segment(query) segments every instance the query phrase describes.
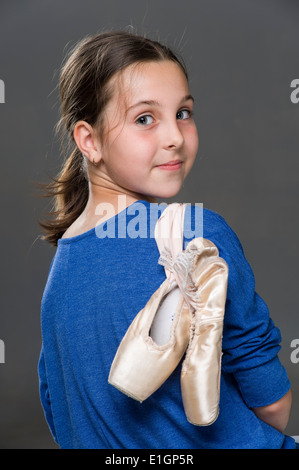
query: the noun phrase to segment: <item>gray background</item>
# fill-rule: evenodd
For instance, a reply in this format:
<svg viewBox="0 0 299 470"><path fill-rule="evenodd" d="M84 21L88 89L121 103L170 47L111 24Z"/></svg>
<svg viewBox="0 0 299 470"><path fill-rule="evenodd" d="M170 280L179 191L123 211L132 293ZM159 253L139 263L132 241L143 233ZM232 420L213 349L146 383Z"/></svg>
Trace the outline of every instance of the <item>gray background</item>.
<svg viewBox="0 0 299 470"><path fill-rule="evenodd" d="M154 38L160 38L183 52L191 76L191 91L196 99L195 111L200 140L198 159L177 200L199 202L223 215L241 239L247 257L255 273L257 290L269 305L272 317L281 330L283 340L280 357L287 370L293 385L293 411L287 430L288 434L299 434L299 365L291 362L291 341L299 337L298 265L299 261L298 234L299 104L290 102L291 81L299 77L299 6L298 1L282 0L196 0L137 1L107 0L56 0L0 1L0 77L5 83L5 104L0 104L1 200L1 297L0 337L5 343L5 364L0 364L0 448L55 448L40 408L36 370L40 347L40 303L54 249L40 240L37 219L49 206L47 200L36 199L33 181L46 181L59 170L59 145L53 130L58 117L57 94L57 75L67 44L72 44L87 34L110 28L117 29L131 25Z"/></svg>

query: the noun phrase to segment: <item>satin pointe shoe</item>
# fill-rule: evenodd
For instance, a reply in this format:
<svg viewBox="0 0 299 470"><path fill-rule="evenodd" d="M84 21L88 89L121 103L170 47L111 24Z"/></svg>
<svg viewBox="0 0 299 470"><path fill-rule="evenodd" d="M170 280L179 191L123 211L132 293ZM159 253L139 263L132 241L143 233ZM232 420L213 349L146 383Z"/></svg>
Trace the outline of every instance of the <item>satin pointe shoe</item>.
<svg viewBox="0 0 299 470"><path fill-rule="evenodd" d="M117 351L112 364L109 375L108 382L125 394L140 402L145 400L159 388L175 369L183 356L187 347L189 341L190 321L189 309L184 300L183 296L180 297L175 313L170 333L170 339L164 345L159 345L155 343L150 334L151 327L155 316L163 300L171 290L175 287L175 283L166 279L135 318L126 333Z"/></svg>
<svg viewBox="0 0 299 470"><path fill-rule="evenodd" d="M219 412L220 386L223 324L227 291L228 269L226 262L219 257L218 250L214 244L208 240L200 238L190 241L185 252L196 251L191 272L191 281L194 286L194 293L192 301L194 308L191 324L190 340L182 366L181 375L181 389L184 408L186 416L189 422L195 425L206 426L211 424L217 419Z"/></svg>
<svg viewBox="0 0 299 470"><path fill-rule="evenodd" d="M108 378L109 383L130 397L142 402L158 389L176 368L183 356L188 345L190 328L190 315L189 308L185 301L184 296L180 294L178 302L170 308L173 318L170 330L170 338L165 344L157 344L151 334L152 328L162 306L168 295L178 287L176 277L170 268L165 267L166 279L151 297L145 306L137 315L131 324L120 344L113 361ZM155 236L160 252L166 247L175 255L182 247L184 207L180 204L174 203L166 207L157 223L155 229Z"/></svg>

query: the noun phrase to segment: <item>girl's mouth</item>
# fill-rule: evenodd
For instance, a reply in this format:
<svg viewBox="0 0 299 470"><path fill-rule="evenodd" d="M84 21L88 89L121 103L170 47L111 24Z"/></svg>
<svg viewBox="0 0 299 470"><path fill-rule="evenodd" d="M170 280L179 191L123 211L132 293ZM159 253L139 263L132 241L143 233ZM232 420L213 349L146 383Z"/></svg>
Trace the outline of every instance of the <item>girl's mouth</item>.
<svg viewBox="0 0 299 470"><path fill-rule="evenodd" d="M175 161L170 161L164 164L158 165L157 167L161 169L166 170L172 171L179 170L181 167L183 162L180 160L173 160Z"/></svg>

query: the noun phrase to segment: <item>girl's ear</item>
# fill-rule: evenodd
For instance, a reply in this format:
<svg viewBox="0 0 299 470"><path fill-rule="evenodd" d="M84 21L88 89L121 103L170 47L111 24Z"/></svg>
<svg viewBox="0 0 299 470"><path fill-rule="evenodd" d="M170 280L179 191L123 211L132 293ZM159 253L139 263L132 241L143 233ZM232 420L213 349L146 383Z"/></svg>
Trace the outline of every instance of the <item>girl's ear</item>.
<svg viewBox="0 0 299 470"><path fill-rule="evenodd" d="M73 136L78 148L81 152L89 161L95 165L97 165L101 159L102 155L101 156L101 151L99 139L96 135L96 133L94 129L91 125L84 121L79 121L75 126Z"/></svg>

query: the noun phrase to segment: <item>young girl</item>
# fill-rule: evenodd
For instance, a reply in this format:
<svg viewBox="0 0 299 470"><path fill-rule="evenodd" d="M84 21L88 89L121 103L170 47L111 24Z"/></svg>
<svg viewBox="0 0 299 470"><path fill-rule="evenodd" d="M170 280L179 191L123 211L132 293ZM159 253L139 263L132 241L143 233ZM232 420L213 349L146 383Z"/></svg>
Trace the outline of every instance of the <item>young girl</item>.
<svg viewBox="0 0 299 470"><path fill-rule="evenodd" d="M154 238L149 232L152 213L158 198L170 198L178 193L194 162L198 146L197 130L192 115L194 100L189 90L187 72L181 60L167 47L157 42L127 32L107 32L85 38L73 50L61 71L60 90L62 115L60 124L69 134L73 149L57 178L48 186L56 201L50 220L41 224L46 232L44 238L57 247L43 296L41 316L43 342L39 364L40 394L46 418L54 438L61 448L183 448L295 448L293 439L283 434L288 421L291 403L290 384L285 370L278 359L280 333L269 317L267 306L255 291L254 278L237 237L220 215L203 208L203 237L216 245L229 270L222 346L223 350L221 377L220 414L211 426L194 426L185 418L180 387L180 366L176 369L155 393L142 403L132 399L108 383L109 371L119 345L133 320L165 279L164 268L158 264L159 252ZM185 229L188 219L192 226L197 223L196 206L189 206L185 214ZM136 224L136 213L144 214ZM189 240L185 230L185 247Z"/></svg>

